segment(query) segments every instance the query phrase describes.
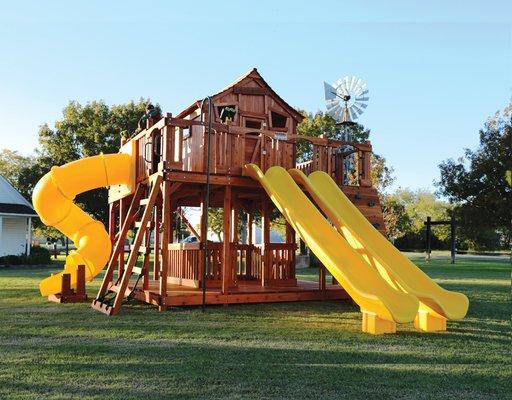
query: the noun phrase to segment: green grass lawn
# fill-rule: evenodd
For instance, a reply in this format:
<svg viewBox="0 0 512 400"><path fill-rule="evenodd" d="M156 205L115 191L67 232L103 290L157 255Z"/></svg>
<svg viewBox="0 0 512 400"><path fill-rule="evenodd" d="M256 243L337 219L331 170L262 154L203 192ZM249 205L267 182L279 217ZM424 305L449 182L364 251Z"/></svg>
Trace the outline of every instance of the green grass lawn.
<svg viewBox="0 0 512 400"><path fill-rule="evenodd" d="M257 399L270 398L303 399L378 398L447 399L502 399L512 397L512 345L510 333L510 263L488 261L460 261L454 267L445 261L435 260L428 265L418 262L425 272L446 288L463 292L470 297L470 309L466 320L448 322L448 332L425 334L415 332L412 324L400 326L397 335L373 336L361 333L361 315L351 302L311 302L210 307L204 315L198 308L172 309L164 313L145 305L126 306L119 316L110 318L91 309L89 304L60 305L46 301L38 295L37 286L40 279L49 275L51 268L0 268L0 399L136 399L179 398ZM301 270L300 279L315 279L316 270ZM92 296L98 287L98 281L88 288Z"/></svg>

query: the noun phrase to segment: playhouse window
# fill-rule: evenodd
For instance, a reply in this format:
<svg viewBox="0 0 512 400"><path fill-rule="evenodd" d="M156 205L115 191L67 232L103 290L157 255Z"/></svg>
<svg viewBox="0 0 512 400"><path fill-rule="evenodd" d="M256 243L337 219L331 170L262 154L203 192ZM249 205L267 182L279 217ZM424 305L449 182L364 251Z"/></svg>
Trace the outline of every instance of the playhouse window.
<svg viewBox="0 0 512 400"><path fill-rule="evenodd" d="M227 120L233 121L235 117L236 113L236 106L234 105L224 105L222 106L218 106L217 108L219 119L220 119L222 123L226 123Z"/></svg>
<svg viewBox="0 0 512 400"><path fill-rule="evenodd" d="M260 120L253 120L247 119L245 122L245 127L253 129L261 129L262 123L262 121Z"/></svg>
<svg viewBox="0 0 512 400"><path fill-rule="evenodd" d="M272 111L271 114L271 123L273 128L284 128L286 127L287 117L283 115Z"/></svg>

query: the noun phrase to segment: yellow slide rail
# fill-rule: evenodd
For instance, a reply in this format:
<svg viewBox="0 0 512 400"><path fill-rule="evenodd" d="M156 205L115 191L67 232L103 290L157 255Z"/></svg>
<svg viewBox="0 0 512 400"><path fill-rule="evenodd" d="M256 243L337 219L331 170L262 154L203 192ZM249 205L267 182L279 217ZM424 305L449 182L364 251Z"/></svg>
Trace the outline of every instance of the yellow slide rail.
<svg viewBox="0 0 512 400"><path fill-rule="evenodd" d="M63 272L51 276L40 282L40 291L43 296L59 293L61 289L61 273L69 273L72 287L76 286L77 265L85 265L86 280L90 281L101 271L108 260L111 252L111 242L103 224L99 221L95 220L72 202L76 195L97 188L120 184L133 185L134 175L134 163L131 154L119 153L89 157L72 162L59 167L55 166L38 181L33 193L33 206L44 224L54 227L72 240L77 249L67 256Z"/></svg>

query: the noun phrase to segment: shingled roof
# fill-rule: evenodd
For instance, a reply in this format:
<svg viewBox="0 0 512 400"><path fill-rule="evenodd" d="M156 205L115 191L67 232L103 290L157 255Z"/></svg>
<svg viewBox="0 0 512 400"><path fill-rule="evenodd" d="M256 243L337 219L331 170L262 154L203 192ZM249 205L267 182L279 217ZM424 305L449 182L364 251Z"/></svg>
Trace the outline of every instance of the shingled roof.
<svg viewBox="0 0 512 400"><path fill-rule="evenodd" d="M301 122L304 118L296 109L291 106L275 92L269 84L265 81L256 68L251 69L230 84L218 92L212 95L212 97L215 101L215 97L219 97L229 91L233 89L233 87L240 83L246 79L254 79L261 83L280 104L291 114L293 118L299 122ZM189 106L177 115L178 118L182 118L192 113L201 106L202 98L194 102Z"/></svg>
<svg viewBox="0 0 512 400"><path fill-rule="evenodd" d="M16 215L31 216L37 216L37 215L32 206L4 177L0 175L0 214Z"/></svg>

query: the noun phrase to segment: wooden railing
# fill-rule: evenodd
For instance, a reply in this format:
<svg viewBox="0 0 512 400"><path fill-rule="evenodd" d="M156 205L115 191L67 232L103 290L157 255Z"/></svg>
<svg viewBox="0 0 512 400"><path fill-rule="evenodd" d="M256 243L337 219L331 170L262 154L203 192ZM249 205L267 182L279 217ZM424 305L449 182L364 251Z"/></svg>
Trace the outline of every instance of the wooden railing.
<svg viewBox="0 0 512 400"><path fill-rule="evenodd" d="M169 252L169 257L168 276L171 283L198 287L199 283L202 278L202 267L204 260L204 250L200 243L173 243L168 246ZM216 283L220 283L222 279L222 243L212 243L208 243L208 269L206 274L207 284Z"/></svg>
<svg viewBox="0 0 512 400"><path fill-rule="evenodd" d="M271 285L296 285L295 272L295 261L296 243L270 243L265 246L264 257L264 265L266 262L265 270L268 275L267 283Z"/></svg>
<svg viewBox="0 0 512 400"><path fill-rule="evenodd" d="M329 173L338 184L343 184L343 159L351 154L355 154L356 164L356 185L370 186L370 165L371 145L367 143L359 143L340 141L323 138L277 132L262 129L257 131L237 126L215 123L212 125L210 166L212 174L242 175L243 166L248 163L255 163L265 172L269 167L277 165L287 169L296 167L308 173L320 170ZM156 170L161 159L168 159L167 168L174 171L182 171L202 173L206 172L207 146L207 134L204 124L197 120L189 120L174 118L169 114L131 139L136 141L137 161L137 183L145 179ZM304 163L295 164L296 154L296 144L298 140L306 140L312 144L312 159ZM351 145L354 150L344 151L342 146Z"/></svg>
<svg viewBox="0 0 512 400"><path fill-rule="evenodd" d="M257 280L261 279L262 258L261 253L261 248L254 245L244 244L238 244L234 243L233 245L235 268L237 279L242 280Z"/></svg>
<svg viewBox="0 0 512 400"><path fill-rule="evenodd" d="M327 146L314 144L312 147L312 160L299 163L295 167L307 175L316 171L322 171L328 173L338 185L371 186L371 164L371 145L367 143L343 142L339 141L331 142ZM345 165L345 161L347 157L353 157L354 168L351 170L346 170Z"/></svg>

